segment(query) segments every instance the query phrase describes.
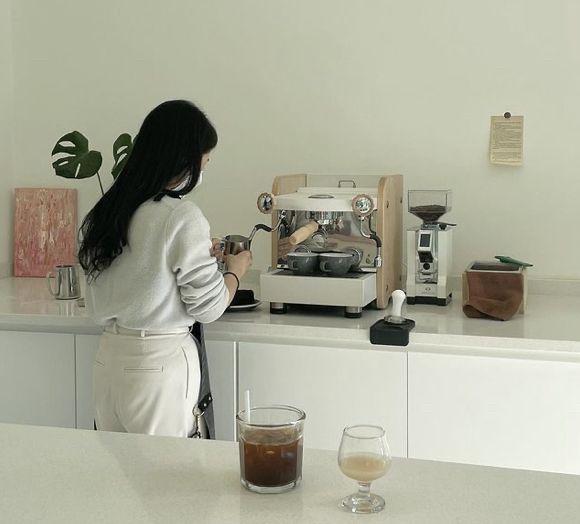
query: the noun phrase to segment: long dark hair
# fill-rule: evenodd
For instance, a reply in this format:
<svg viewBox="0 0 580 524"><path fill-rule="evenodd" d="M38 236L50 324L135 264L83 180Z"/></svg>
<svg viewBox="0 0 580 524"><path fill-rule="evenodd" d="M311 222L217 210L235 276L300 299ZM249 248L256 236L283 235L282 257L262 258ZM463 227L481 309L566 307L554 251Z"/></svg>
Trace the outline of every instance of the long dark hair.
<svg viewBox="0 0 580 524"><path fill-rule="evenodd" d="M204 113L190 102L182 100L163 102L147 115L136 137L132 151L123 170L110 188L83 220L80 230L81 241L78 258L90 281L95 278L119 256L128 242L128 231L131 218L139 206L150 199L168 194L173 197L188 194L195 186L199 178L202 157L217 145L217 132ZM179 191L171 191L166 189L171 181L182 180L189 176L188 184Z"/></svg>

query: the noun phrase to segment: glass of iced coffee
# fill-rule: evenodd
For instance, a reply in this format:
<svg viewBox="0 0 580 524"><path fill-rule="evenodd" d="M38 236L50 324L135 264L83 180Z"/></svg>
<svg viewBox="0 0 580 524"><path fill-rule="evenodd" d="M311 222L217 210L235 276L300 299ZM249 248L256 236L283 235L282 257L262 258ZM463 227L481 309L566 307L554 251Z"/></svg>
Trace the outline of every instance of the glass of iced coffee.
<svg viewBox="0 0 580 524"><path fill-rule="evenodd" d="M241 482L248 490L260 493L280 493L293 488L301 482L302 474L303 433L305 414L302 410L291 406L279 405L273 406L255 407L239 412L237 416L241 477Z"/></svg>

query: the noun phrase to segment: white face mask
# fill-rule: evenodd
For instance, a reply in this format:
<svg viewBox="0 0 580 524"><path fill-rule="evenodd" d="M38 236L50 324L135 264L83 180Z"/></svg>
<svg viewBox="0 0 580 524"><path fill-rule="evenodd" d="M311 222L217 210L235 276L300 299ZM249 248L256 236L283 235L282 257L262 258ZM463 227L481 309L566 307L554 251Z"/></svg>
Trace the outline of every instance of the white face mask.
<svg viewBox="0 0 580 524"><path fill-rule="evenodd" d="M191 174L190 176L186 177L179 185L173 188L172 187L172 191L179 191L183 189L189 184L191 178ZM203 170L201 170L198 179L195 185L192 189L192 190L200 186L202 182L203 174Z"/></svg>
<svg viewBox="0 0 580 524"><path fill-rule="evenodd" d="M197 181L193 189L195 189L201 185L203 177L203 170L201 170L199 174L199 176Z"/></svg>

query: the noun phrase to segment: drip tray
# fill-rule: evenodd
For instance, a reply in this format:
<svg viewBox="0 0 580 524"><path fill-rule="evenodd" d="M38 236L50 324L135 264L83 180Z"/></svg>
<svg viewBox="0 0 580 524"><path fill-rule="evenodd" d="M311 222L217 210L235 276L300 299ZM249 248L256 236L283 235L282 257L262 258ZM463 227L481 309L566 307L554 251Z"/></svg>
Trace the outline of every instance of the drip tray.
<svg viewBox="0 0 580 524"><path fill-rule="evenodd" d="M367 272L350 272L344 275L340 276L333 276L322 272L318 272L307 275L297 275L289 269L281 269L272 274L279 276L299 277L304 278L313 278L336 279L359 279L370 273Z"/></svg>
<svg viewBox="0 0 580 524"><path fill-rule="evenodd" d="M341 277L336 277L312 275L308 276L295 275L289 270L280 269L272 272L264 273L260 277L260 297L262 301L271 303L321 305L353 307L364 307L376 299L377 273L354 273Z"/></svg>

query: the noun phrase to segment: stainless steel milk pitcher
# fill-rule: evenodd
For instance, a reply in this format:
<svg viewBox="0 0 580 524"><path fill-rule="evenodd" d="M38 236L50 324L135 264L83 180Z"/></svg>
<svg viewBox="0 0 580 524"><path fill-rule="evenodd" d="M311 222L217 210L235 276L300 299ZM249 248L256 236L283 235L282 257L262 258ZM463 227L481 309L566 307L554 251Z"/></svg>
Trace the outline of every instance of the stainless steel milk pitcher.
<svg viewBox="0 0 580 524"><path fill-rule="evenodd" d="M46 278L48 288L51 294L57 299L62 300L75 299L80 297L80 285L77 267L72 265L57 265L54 270L47 273ZM55 278L56 282L56 290L54 290L51 282L51 278Z"/></svg>

